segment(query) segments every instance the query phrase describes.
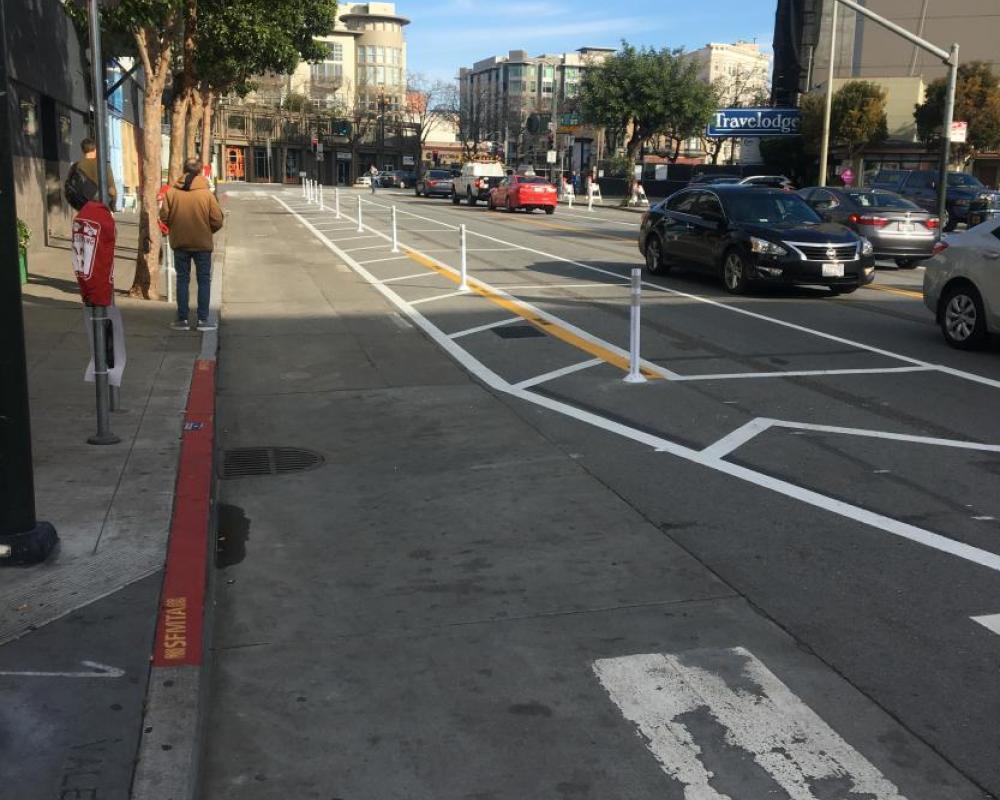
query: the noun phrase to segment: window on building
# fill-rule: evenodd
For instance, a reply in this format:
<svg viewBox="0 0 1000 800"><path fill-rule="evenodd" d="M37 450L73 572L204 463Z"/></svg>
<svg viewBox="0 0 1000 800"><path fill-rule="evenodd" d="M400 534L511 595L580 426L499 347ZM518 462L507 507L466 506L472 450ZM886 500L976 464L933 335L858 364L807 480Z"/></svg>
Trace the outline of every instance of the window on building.
<svg viewBox="0 0 1000 800"><path fill-rule="evenodd" d="M328 45L328 53L327 60L335 62L343 62L343 45L338 43Z"/></svg>
<svg viewBox="0 0 1000 800"><path fill-rule="evenodd" d="M386 60L385 55L385 48L382 46L378 46L376 56L376 63L385 63Z"/></svg>
<svg viewBox="0 0 1000 800"><path fill-rule="evenodd" d="M380 84L384 84L386 82L385 67L381 65L376 67L376 83Z"/></svg>

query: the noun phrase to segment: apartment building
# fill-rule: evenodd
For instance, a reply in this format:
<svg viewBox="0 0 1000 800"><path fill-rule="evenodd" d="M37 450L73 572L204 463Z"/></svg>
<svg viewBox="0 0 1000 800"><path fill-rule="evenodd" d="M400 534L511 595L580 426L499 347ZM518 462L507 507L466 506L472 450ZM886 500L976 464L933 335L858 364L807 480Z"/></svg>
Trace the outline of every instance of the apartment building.
<svg viewBox="0 0 1000 800"><path fill-rule="evenodd" d="M462 135L479 142L485 151L502 152L509 164L530 163L541 167L545 162L545 153L549 148L550 122L554 103L558 121L559 149L564 154L563 169L581 171L595 164L598 157L597 131L581 124L576 105L583 73L616 52L612 47L583 47L573 52L530 56L526 50L510 50L506 56L495 56L478 61L470 68L461 68L459 75Z"/></svg>
<svg viewBox="0 0 1000 800"><path fill-rule="evenodd" d="M256 90L244 99L230 98L223 106L218 137L223 143L223 174L235 180L298 182L303 172L326 183L350 183L373 163L387 170L413 165L417 154L408 128L399 121L406 99L406 43L404 30L410 21L397 13L396 3L344 3L339 4L333 33L317 39L325 44L328 55L318 63L301 62L291 75L259 76ZM312 139L323 143L323 154L317 160Z"/></svg>

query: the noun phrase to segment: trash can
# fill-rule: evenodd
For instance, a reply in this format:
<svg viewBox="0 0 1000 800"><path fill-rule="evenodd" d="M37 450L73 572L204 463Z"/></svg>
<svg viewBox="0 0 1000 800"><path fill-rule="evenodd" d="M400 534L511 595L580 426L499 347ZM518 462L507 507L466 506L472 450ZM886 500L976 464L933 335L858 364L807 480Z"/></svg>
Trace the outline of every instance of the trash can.
<svg viewBox="0 0 1000 800"><path fill-rule="evenodd" d="M20 281L22 285L27 284L27 264L28 260L26 247L19 247L19 255L18 262L19 260Z"/></svg>

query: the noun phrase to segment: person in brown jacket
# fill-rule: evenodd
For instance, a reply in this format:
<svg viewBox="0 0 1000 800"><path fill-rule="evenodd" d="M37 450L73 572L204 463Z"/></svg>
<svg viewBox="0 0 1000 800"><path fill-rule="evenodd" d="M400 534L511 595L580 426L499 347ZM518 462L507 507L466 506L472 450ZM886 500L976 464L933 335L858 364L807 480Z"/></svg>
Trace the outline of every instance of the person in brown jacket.
<svg viewBox="0 0 1000 800"><path fill-rule="evenodd" d="M97 146L95 140L88 137L81 141L82 157L71 165L67 177L67 185L72 181L73 172L81 172L89 182L86 188L84 197L78 198L79 205L73 203L73 199L68 198L75 209L81 208L84 200L98 199L99 185L97 154ZM107 170L109 207L113 212L116 208L117 196L114 177L110 163L107 163Z"/></svg>
<svg viewBox="0 0 1000 800"><path fill-rule="evenodd" d="M169 243L174 252L174 261L177 278L177 318L172 327L179 330L189 330L189 289L192 260L195 265L198 290L197 295L198 331L214 330L217 326L209 321L209 308L211 288L211 262L214 243L213 234L223 226L223 213L206 179L201 174L201 163L197 158L185 160L183 176L167 191L158 216L169 228Z"/></svg>

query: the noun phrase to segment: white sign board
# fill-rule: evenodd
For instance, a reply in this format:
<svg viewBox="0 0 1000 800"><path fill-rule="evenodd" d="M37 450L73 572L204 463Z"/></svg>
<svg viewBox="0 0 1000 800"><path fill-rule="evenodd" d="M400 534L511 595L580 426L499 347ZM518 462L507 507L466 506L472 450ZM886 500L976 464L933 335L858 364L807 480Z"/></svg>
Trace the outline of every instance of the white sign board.
<svg viewBox="0 0 1000 800"><path fill-rule="evenodd" d="M965 121L954 121L951 123L950 140L953 143L965 143L967 140L967 135L968 123Z"/></svg>
<svg viewBox="0 0 1000 800"><path fill-rule="evenodd" d="M402 164L405 166L412 166L415 164L415 160L414 156L410 155L402 155Z"/></svg>
<svg viewBox="0 0 1000 800"><path fill-rule="evenodd" d="M745 137L740 139L739 160L740 164L745 165L757 165L763 163L763 158L760 151L760 138Z"/></svg>
<svg viewBox="0 0 1000 800"><path fill-rule="evenodd" d="M554 150L548 150L546 154L546 159L547 163L551 164L555 164L557 160L557 152Z"/></svg>
<svg viewBox="0 0 1000 800"><path fill-rule="evenodd" d="M127 362L125 338L121 313L117 306L111 305L106 308L108 320L112 328L112 334L108 341L113 342L113 349L114 365L108 368L109 385L121 387L123 374ZM84 306L83 310L85 330L87 334L91 356L90 361L86 368L84 378L85 382L94 382L95 365L94 360L94 345L93 326L90 309Z"/></svg>
<svg viewBox="0 0 1000 800"><path fill-rule="evenodd" d="M324 152L324 145L322 141L318 141L316 145L316 153L318 156L322 156Z"/></svg>
<svg viewBox="0 0 1000 800"><path fill-rule="evenodd" d="M664 164L658 164L654 166L654 179L658 181L667 180L668 178L668 165Z"/></svg>
<svg viewBox="0 0 1000 800"><path fill-rule="evenodd" d="M347 151L339 151L338 149L337 154L337 160L348 161L352 160L352 156L351 152Z"/></svg>

